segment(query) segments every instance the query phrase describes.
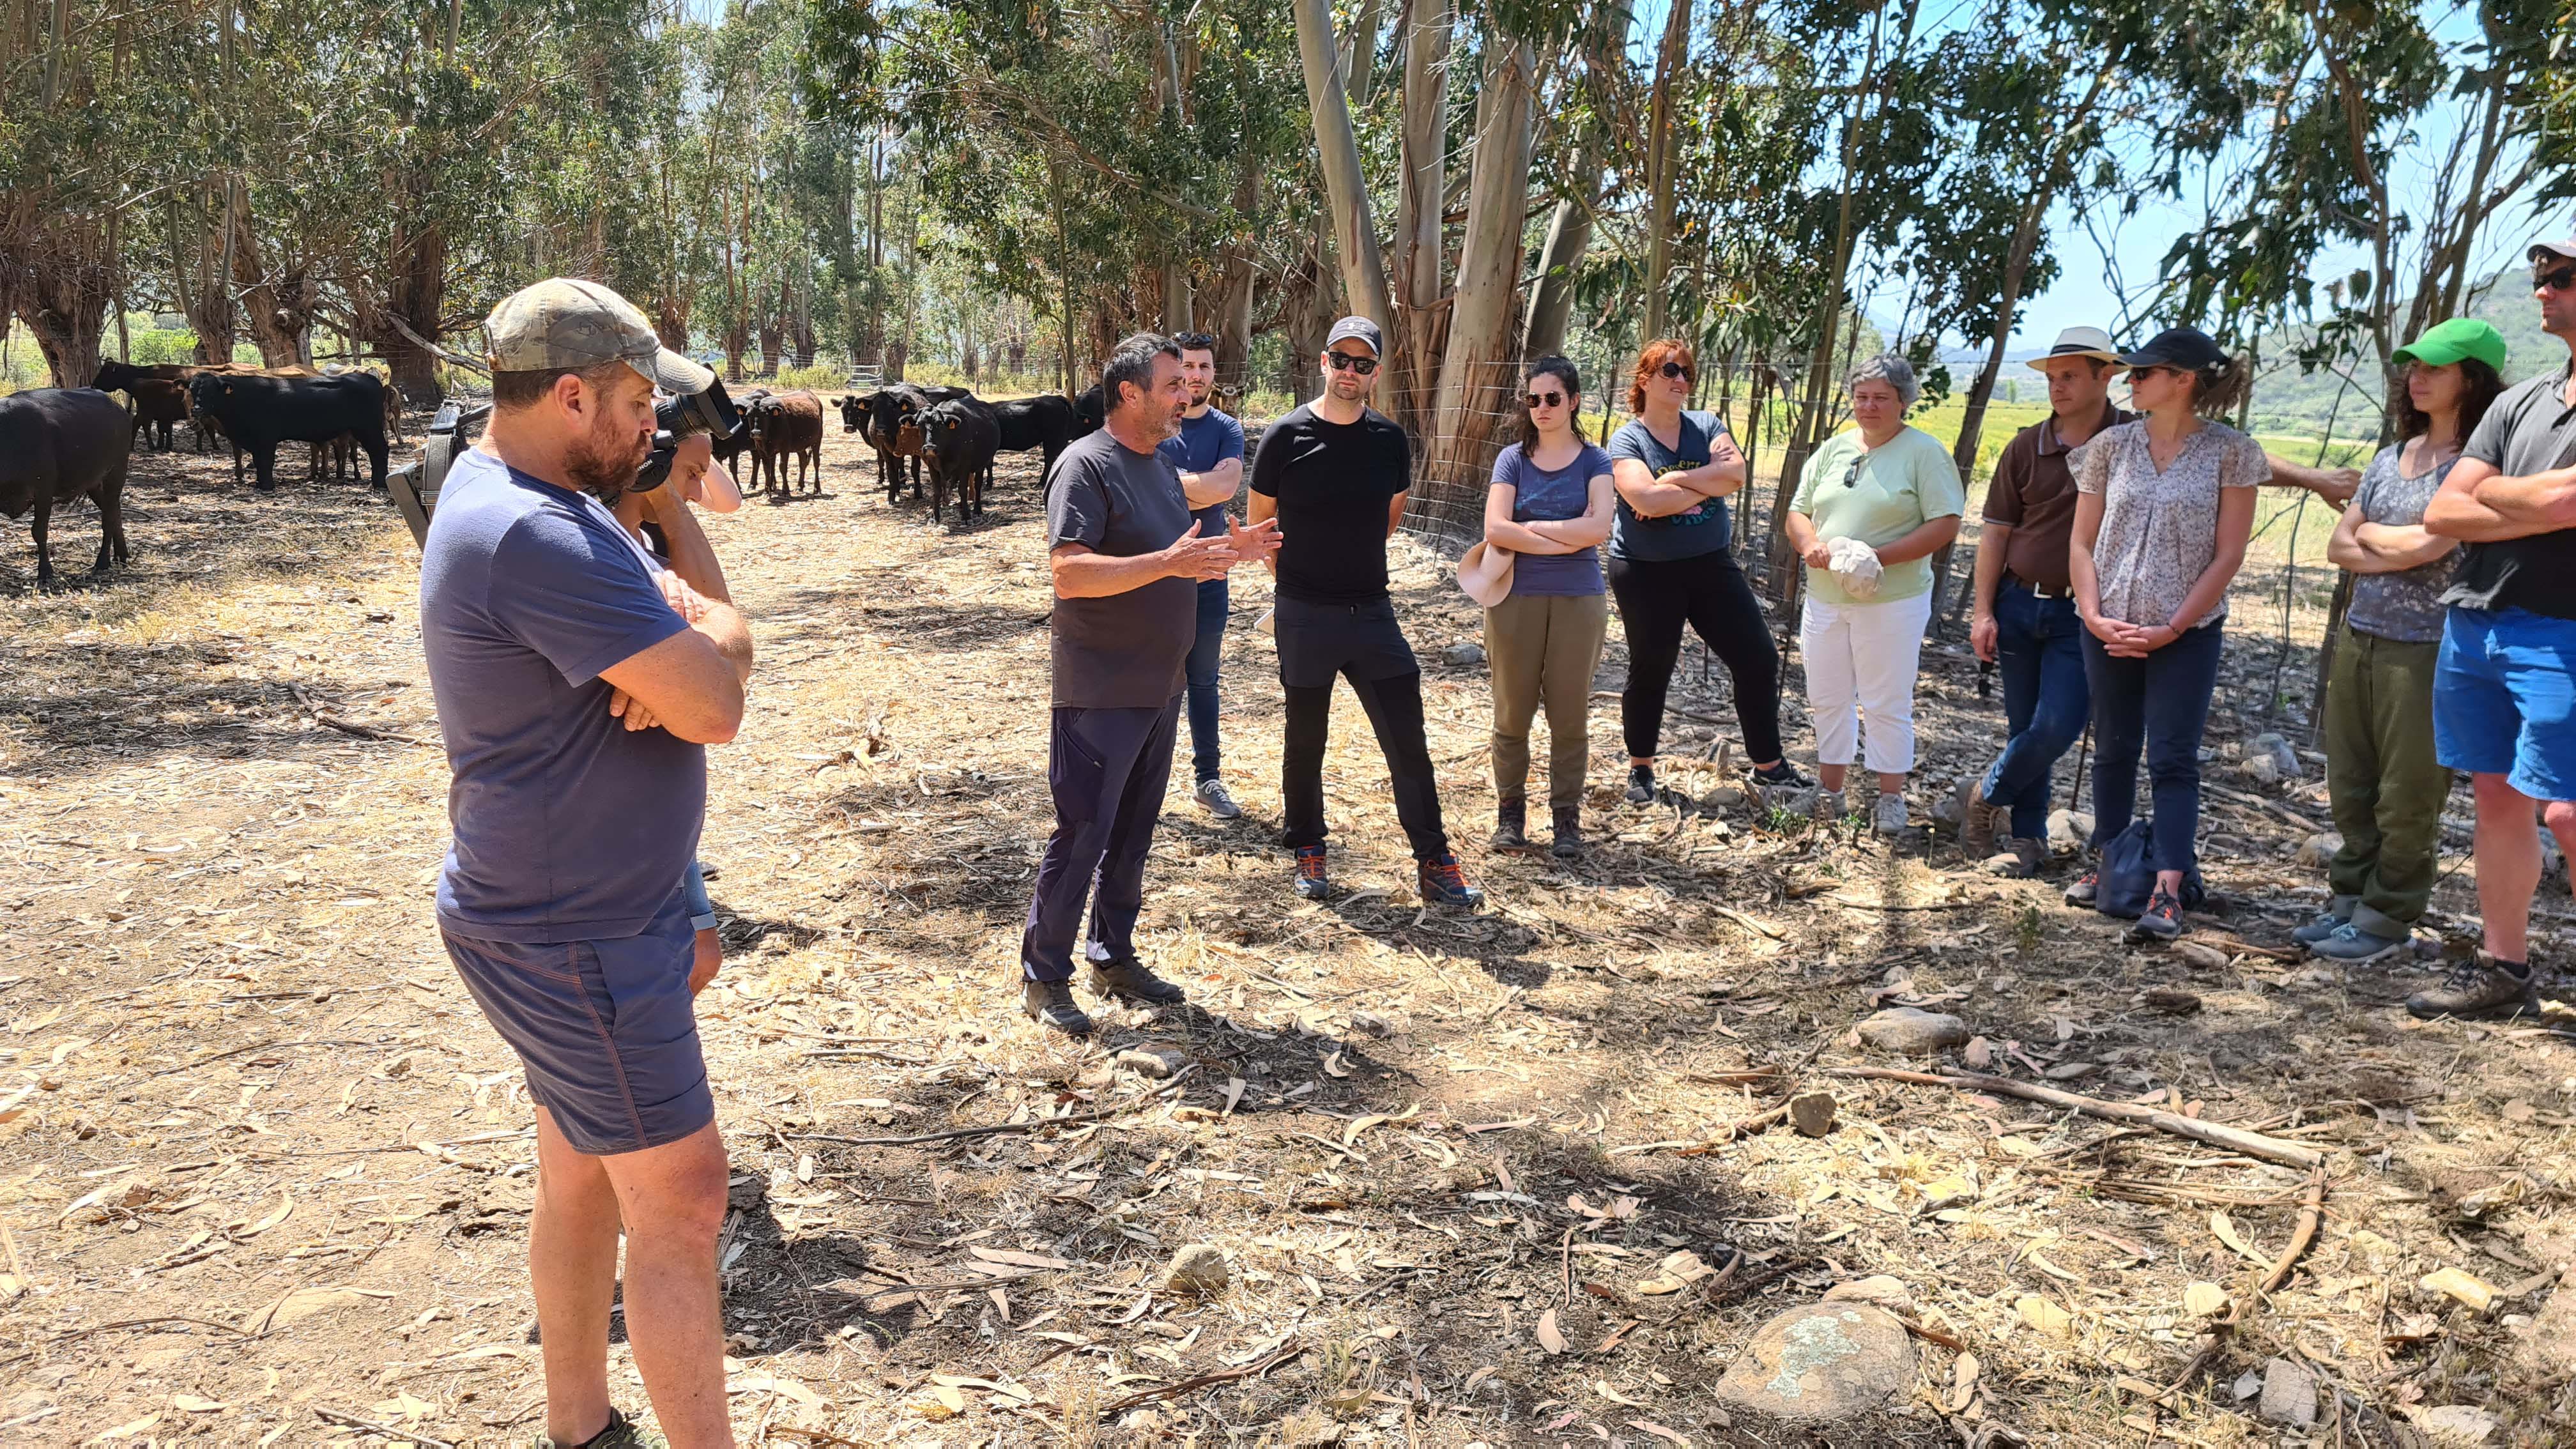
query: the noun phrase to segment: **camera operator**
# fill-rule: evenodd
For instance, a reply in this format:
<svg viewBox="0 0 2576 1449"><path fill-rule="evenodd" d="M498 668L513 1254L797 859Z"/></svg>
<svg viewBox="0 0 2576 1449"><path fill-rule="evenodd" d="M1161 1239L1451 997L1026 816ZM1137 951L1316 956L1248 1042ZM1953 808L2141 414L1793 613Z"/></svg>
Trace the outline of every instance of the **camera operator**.
<svg viewBox="0 0 2576 1449"><path fill-rule="evenodd" d="M425 651L450 764L452 845L437 890L437 919L449 956L489 1021L522 1061L536 1114L539 1171L529 1251L546 1381L545 1444L608 1449L642 1442L609 1400L605 1362L623 1225L626 1329L661 1431L675 1449L730 1448L715 1242L726 1207L727 1169L688 990L694 947L678 883L693 858L705 799L705 744L730 741L741 725L753 644L704 535L677 494L643 503L669 544L670 570L655 576L609 512L635 484L656 438L655 385L687 398L713 385L710 371L661 347L642 314L608 288L554 278L506 298L487 320L495 404L487 437L450 470L424 546L421 614ZM655 727L626 729L625 712L640 705Z"/></svg>

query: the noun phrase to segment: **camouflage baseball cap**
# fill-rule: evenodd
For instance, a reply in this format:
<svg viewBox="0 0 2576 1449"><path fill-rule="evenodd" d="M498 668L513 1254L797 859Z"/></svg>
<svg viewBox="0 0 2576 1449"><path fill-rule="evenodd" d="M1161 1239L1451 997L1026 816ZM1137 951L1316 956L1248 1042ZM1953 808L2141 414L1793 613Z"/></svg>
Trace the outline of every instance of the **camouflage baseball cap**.
<svg viewBox="0 0 2576 1449"><path fill-rule="evenodd" d="M486 358L496 371L527 372L586 367L621 360L658 387L681 396L703 392L716 381L712 370L664 347L643 313L613 290L592 281L554 277L527 287L500 302L485 323L491 349Z"/></svg>

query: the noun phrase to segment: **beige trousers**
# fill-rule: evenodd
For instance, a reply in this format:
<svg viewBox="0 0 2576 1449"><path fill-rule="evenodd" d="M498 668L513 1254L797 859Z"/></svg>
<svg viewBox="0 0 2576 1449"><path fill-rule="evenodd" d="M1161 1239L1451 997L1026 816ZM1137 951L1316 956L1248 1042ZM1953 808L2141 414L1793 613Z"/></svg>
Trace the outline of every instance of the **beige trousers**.
<svg viewBox="0 0 2576 1449"><path fill-rule="evenodd" d="M1580 805L1588 766L1588 701L1606 636L1607 600L1604 594L1565 597L1514 594L1486 612L1486 643L1494 711L1491 757L1496 794L1502 800L1525 799L1530 762L1529 733L1535 713L1544 703L1550 731L1550 805L1561 809Z"/></svg>

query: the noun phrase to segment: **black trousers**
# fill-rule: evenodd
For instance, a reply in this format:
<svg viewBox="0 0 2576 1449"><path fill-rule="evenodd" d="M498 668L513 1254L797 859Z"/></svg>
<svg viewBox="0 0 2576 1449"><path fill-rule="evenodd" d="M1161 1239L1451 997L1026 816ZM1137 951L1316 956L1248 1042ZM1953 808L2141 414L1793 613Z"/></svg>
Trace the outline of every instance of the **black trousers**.
<svg viewBox="0 0 2576 1449"><path fill-rule="evenodd" d="M1182 698L1177 696L1162 708L1052 708L1048 777L1058 822L1042 856L1024 931L1021 958L1027 980L1056 981L1069 979L1086 897L1090 897L1090 931L1081 948L1086 961L1099 962L1133 956L1132 932L1141 911L1144 872L1169 777Z"/></svg>
<svg viewBox="0 0 2576 1449"><path fill-rule="evenodd" d="M1388 769L1399 820L1416 859L1438 858L1448 852L1426 733L1419 670L1386 600L1359 606L1319 605L1282 597L1274 615L1286 709L1282 762L1285 844L1294 847L1324 844L1326 836L1322 774L1335 677L1348 683L1368 717Z"/></svg>
<svg viewBox="0 0 2576 1449"><path fill-rule="evenodd" d="M1719 658L1731 677L1736 712L1749 760L1758 763L1782 759L1779 719L1780 660L1766 618L1747 579L1731 557L1722 552L1668 562L1607 558L1606 580L1622 621L1629 652L1629 676L1620 698L1625 745L1632 758L1651 759L1657 754L1667 695L1687 624Z"/></svg>

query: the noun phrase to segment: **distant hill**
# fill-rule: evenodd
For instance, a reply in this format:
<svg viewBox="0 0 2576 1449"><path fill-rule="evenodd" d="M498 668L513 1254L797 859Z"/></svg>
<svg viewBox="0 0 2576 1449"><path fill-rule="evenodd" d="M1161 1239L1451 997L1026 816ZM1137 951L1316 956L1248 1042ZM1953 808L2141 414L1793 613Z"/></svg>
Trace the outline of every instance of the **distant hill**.
<svg viewBox="0 0 2576 1449"><path fill-rule="evenodd" d="M2257 383L2252 416L2258 426L2274 430L2317 431L2333 416L2337 433L2375 431L2382 389L2375 366L2347 367L2353 378L2349 389L2342 373L2325 367L2302 375L2293 359L2308 328L2286 329L2266 337L2259 350L2265 362ZM2503 374L2510 383L2562 366L2567 354L2563 346L2539 329L2537 309L2530 296L2526 272L2517 266L2492 275L2474 295L2466 314L2493 324L2508 342L2508 362Z"/></svg>

